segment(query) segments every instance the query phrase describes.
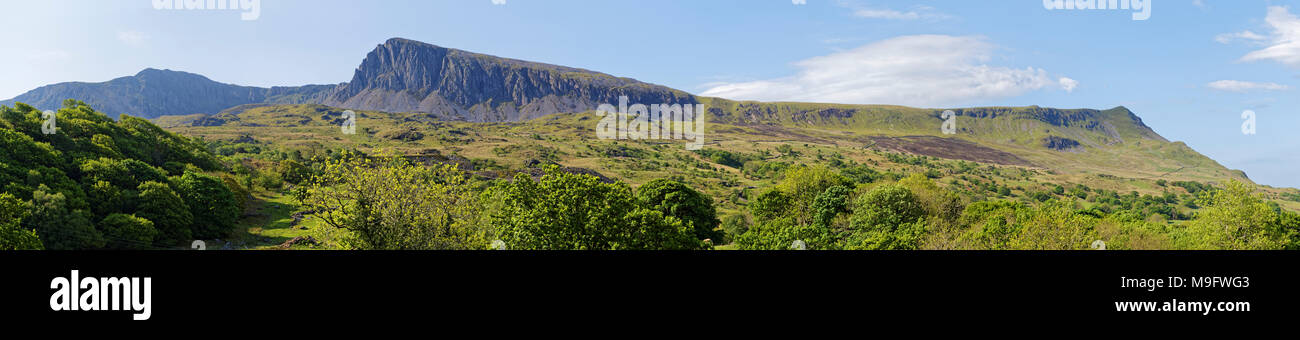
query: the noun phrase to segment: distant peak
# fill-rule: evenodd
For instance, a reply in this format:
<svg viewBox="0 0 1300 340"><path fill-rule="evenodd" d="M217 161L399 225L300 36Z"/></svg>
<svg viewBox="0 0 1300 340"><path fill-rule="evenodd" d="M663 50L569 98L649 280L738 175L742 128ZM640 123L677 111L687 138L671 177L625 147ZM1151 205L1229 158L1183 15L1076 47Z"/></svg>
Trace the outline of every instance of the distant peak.
<svg viewBox="0 0 1300 340"><path fill-rule="evenodd" d="M190 81L211 82L212 80L203 75L192 73L167 69L146 68L136 74L133 78L144 80L165 81Z"/></svg>
<svg viewBox="0 0 1300 340"><path fill-rule="evenodd" d="M147 68L134 75L138 77L142 76L155 75L175 75L198 76L203 77L197 74L180 71L176 71L168 69L163 69Z"/></svg>
<svg viewBox="0 0 1300 340"><path fill-rule="evenodd" d="M141 76L149 74L166 73L170 73L175 71L167 70L163 70L152 68L146 68L137 73L135 76Z"/></svg>
<svg viewBox="0 0 1300 340"><path fill-rule="evenodd" d="M436 47L440 47L435 45L427 43L409 39L397 37L389 39L383 44L387 46L412 45L418 45Z"/></svg>

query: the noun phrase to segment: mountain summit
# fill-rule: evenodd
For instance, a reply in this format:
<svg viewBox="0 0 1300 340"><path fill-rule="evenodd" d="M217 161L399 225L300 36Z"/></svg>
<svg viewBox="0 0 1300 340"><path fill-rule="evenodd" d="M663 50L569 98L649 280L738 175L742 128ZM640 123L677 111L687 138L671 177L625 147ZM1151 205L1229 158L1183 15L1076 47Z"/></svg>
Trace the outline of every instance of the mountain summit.
<svg viewBox="0 0 1300 340"><path fill-rule="evenodd" d="M669 88L587 70L504 58L446 48L406 39L395 38L387 41L368 54L351 81L336 88L321 104L344 108L392 112L438 113L473 121L520 121L556 113L594 110L601 104L618 102L618 96L628 96L633 103L695 103L693 95Z"/></svg>

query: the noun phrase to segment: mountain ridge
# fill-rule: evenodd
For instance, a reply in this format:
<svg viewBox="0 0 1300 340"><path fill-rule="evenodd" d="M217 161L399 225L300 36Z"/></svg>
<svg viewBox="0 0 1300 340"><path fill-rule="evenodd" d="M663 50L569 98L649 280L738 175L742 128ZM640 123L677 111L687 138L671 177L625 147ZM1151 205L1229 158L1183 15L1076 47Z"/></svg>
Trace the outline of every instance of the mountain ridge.
<svg viewBox="0 0 1300 340"><path fill-rule="evenodd" d="M710 121L760 134L807 134L805 127L836 132L810 140L842 139L871 144L895 145L902 151L948 155L932 148L949 147L965 148L950 137L1011 153L1029 162L1085 169L1103 169L1114 166L1146 169L1147 173L1191 167L1215 174L1226 174L1228 169L1182 144L1172 143L1145 124L1137 114L1122 106L1106 110L1045 108L1037 106L936 109L903 106L740 101L696 96L676 89L584 69L493 56L444 47L403 38L392 38L376 46L361 62L349 83L264 88L218 83L200 75L177 71L151 69L103 83L63 83L46 86L0 104L27 103L42 109L57 109L65 98L76 98L111 114L130 114L155 119L161 116L206 114L192 122L207 125L225 124L221 120L260 105L321 105L331 108L410 114L413 121L522 122L556 114L588 112L627 95L632 103L705 104ZM940 134L943 111L956 112L958 131L955 135ZM878 139L919 135L941 138L939 142ZM1144 159L1160 159L1156 163L1144 164Z"/></svg>
<svg viewBox="0 0 1300 340"><path fill-rule="evenodd" d="M449 48L402 38L392 38L372 50L357 68L351 81L334 85L312 85L264 88L220 83L194 73L148 68L134 75L99 83L69 82L44 86L0 103L11 106L20 102L42 109L58 109L64 99L75 98L111 114L127 114L150 119L168 115L213 114L244 104L320 104L348 109L439 114L450 118L481 122L520 121L557 113L593 110L601 104L617 102L619 96L627 96L634 102L695 104L695 96L683 91L584 69L499 57Z"/></svg>
<svg viewBox="0 0 1300 340"><path fill-rule="evenodd" d="M311 101L330 85L307 85L295 87L276 87L266 88L220 83L198 74L164 69L147 68L131 76L125 76L102 82L66 82L43 86L8 100L0 101L0 105L12 106L19 102L44 110L61 108L64 99L78 99L111 115L126 114L149 119L170 115L182 115L218 112L227 108L244 104L261 102L279 104L297 104Z"/></svg>

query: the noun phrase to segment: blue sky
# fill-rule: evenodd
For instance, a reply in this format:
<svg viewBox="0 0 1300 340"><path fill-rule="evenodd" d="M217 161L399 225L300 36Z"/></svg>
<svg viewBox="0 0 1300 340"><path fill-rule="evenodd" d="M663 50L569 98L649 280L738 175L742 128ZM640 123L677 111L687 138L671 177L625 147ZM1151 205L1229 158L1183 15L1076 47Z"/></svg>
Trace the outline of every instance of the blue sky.
<svg viewBox="0 0 1300 340"><path fill-rule="evenodd" d="M487 54L585 68L689 91L738 99L824 101L932 107L1034 105L1067 108L1129 107L1166 138L1185 142L1231 168L1242 169L1263 185L1300 187L1300 178L1291 172L1300 167L1300 96L1300 0L1152 0L1149 20L1133 20L1134 10L1047 10L1041 0L938 1L808 0L803 5L791 0L511 0L430 0L404 1L260 0L257 20L241 20L241 10L156 10L152 0L4 0L0 5L5 29L0 30L0 98L10 98L39 86L63 81L104 81L154 67L199 73L221 82L259 86L345 83L366 53L388 38L401 37ZM1243 135L1241 113L1247 109L1257 112L1257 134Z"/></svg>

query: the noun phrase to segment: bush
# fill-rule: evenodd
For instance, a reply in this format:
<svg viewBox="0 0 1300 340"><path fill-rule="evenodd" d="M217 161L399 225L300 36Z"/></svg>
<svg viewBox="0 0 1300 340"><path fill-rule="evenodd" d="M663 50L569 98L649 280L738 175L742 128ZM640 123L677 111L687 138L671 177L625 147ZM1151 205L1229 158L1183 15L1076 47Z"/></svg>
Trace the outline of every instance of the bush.
<svg viewBox="0 0 1300 340"><path fill-rule="evenodd" d="M111 214L99 223L99 227L103 232L107 241L107 249L145 249L151 247L158 232L151 221L131 215L121 214Z"/></svg>

